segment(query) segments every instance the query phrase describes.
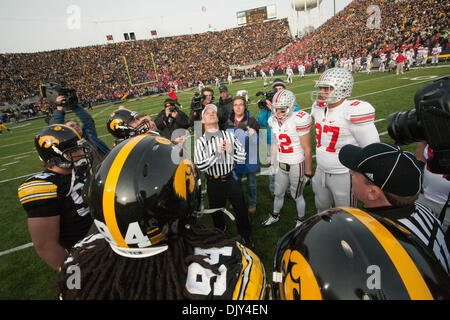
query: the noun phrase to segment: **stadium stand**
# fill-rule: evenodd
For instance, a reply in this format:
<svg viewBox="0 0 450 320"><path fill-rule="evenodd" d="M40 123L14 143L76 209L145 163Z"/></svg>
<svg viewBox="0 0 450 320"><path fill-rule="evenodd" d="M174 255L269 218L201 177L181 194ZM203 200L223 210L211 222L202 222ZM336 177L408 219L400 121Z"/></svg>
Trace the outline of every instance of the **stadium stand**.
<svg viewBox="0 0 450 320"><path fill-rule="evenodd" d="M292 41L288 25L287 19L280 19L221 31L118 43L50 51L46 52L0 54L0 100L18 104L25 99L37 94L39 86L50 71L62 74L69 85L75 87L80 94L80 100L92 103L117 100L128 94L137 95L165 91L176 82L179 88L193 86L199 81L206 83L213 81L217 76L225 79L229 71L228 65L242 64L261 59L276 53L279 49ZM132 83L156 81L155 68L158 81L147 85L130 86L123 57L126 57ZM152 53L155 66L153 68Z"/></svg>
<svg viewBox="0 0 450 320"><path fill-rule="evenodd" d="M322 69L329 61L335 61L343 57L351 56L352 58L363 57L370 53L375 59L382 51L389 56L391 51L398 52L405 49L413 48L416 52L421 45L428 48L430 53L436 42L442 46L442 54L450 52L450 46L448 40L449 25L448 14L450 10L450 2L443 0L399 0L395 1L383 0L355 0L333 17L323 24L312 33L299 39L280 54L268 59L257 67L266 71L272 68L276 70L285 69L289 65L295 68L302 62L309 70L314 63L322 64ZM381 14L381 21L380 28L367 28L368 15L365 10L371 5L379 6Z"/></svg>

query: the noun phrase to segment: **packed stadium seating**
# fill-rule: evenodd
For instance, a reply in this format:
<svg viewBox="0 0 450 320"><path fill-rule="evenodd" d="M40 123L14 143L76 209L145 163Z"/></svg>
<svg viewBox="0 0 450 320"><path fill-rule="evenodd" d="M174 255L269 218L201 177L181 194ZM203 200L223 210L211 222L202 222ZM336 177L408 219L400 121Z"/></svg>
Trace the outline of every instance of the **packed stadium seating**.
<svg viewBox="0 0 450 320"><path fill-rule="evenodd" d="M234 28L221 31L118 43L51 51L47 52L0 54L0 101L19 103L27 97L37 94L39 87L49 72L57 72L65 76L67 84L76 88L82 100L95 103L106 100L118 100L126 94L143 94L145 90L164 91L176 80L181 88L200 81L207 82L212 81L217 77L227 78L229 70L227 66L231 64L242 64L261 59L275 53L292 40L286 18ZM132 84L159 80L147 86L130 86L123 57L125 57L130 73ZM152 54L155 64L153 68Z"/></svg>
<svg viewBox="0 0 450 320"><path fill-rule="evenodd" d="M421 45L428 47L431 53L431 49L438 41L444 51L450 49L448 39L448 14L450 10L450 2L443 0L355 0L333 17L323 24L311 34L300 39L287 48L283 53L270 58L258 67L265 70L272 69L284 69L289 65L294 68L301 62L310 65L320 57L325 61L330 60L331 56L338 59L348 55L354 57L363 56L368 53L376 56L383 51L388 53L393 50L398 51L406 47L416 50ZM367 26L369 15L366 11L370 5L379 6L381 23L379 28L372 28Z"/></svg>
<svg viewBox="0 0 450 320"><path fill-rule="evenodd" d="M405 48L417 48L421 45L431 48L438 42L445 53L450 50L448 36L450 2L443 0L355 0L312 33L293 42L286 18L219 31L93 46L45 52L0 54L0 101L20 104L24 99L38 94L38 88L50 71L62 73L70 86L76 87L82 101L93 103L117 100L127 95L140 95L166 91L175 83L181 88L195 85L198 81L211 82L217 77L225 79L229 72L229 65L249 64L264 59L255 69L270 70L285 70L288 65L295 67L301 62L310 65L318 61L323 64L346 56L356 57L371 54L374 58L382 52L398 51ZM368 15L366 11L369 5L378 5L382 14L380 28L367 28ZM154 82L146 85L130 86L130 81L134 83ZM130 77L126 73L124 56L126 60ZM280 48L287 48L280 53Z"/></svg>

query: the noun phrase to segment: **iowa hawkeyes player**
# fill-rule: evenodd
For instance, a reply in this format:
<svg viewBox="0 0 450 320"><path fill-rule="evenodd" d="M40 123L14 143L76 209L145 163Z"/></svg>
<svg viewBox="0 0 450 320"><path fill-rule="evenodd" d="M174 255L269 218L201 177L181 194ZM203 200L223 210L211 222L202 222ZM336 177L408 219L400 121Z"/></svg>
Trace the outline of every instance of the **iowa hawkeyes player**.
<svg viewBox="0 0 450 320"><path fill-rule="evenodd" d="M59 268L71 247L85 236L92 223L87 204L83 201L82 190L88 176L91 162L89 150L85 147L86 141L73 129L67 126L58 124L49 126L41 130L35 137L35 145L44 167L44 171L29 178L18 187L18 197L28 216L28 227L36 252L49 266L56 270Z"/></svg>
<svg viewBox="0 0 450 320"><path fill-rule="evenodd" d="M311 217L298 227L285 234L278 242L274 258L274 268L271 297L275 300L448 300L450 296L450 278L447 272L429 249L423 245L421 240L411 232L392 220L354 208L341 207L326 210Z"/></svg>
<svg viewBox="0 0 450 320"><path fill-rule="evenodd" d="M99 233L86 238L74 247L74 251L65 261L60 272L58 286L61 299L234 299L261 299L265 293L265 273L262 263L254 253L235 239L226 239L220 229L206 229L196 224L194 214L201 206L201 193L199 173L190 160L185 159L178 163L172 161L171 156L176 148L169 140L158 136L144 134L123 141L113 149L93 175L88 194L90 210ZM81 270L81 285L79 289L67 287L74 265Z"/></svg>
<svg viewBox="0 0 450 320"><path fill-rule="evenodd" d="M114 146L118 144L124 140L134 136L142 134L147 133L158 135L157 128L154 122L149 115L138 115L136 111L132 111L127 109L123 107L119 107L119 109L115 110L110 116L107 121L106 125L107 129L116 139L114 143Z"/></svg>

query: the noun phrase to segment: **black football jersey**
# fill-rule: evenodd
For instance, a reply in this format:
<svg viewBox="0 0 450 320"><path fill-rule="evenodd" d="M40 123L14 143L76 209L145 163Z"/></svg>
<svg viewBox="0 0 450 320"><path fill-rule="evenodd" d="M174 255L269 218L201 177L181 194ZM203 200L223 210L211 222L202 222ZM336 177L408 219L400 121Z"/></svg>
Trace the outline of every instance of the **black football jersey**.
<svg viewBox="0 0 450 320"><path fill-rule="evenodd" d="M236 241L234 244L220 247L214 247L206 249L198 247L194 248L194 254L204 256L204 262L218 268L219 274L216 274L208 268L196 262L191 262L188 267L188 273L184 284L185 288L185 297L189 300L261 300L265 298L266 290L266 279L264 267L258 256L248 248ZM68 266L80 264L78 259L84 255L74 254L76 250L92 250L96 247L93 243L95 240L104 239L103 235L99 233L94 233L86 237L74 246L73 251L67 256L63 265ZM104 269L99 268L99 276L102 276L100 272ZM64 299L63 294L60 294L60 299ZM80 249L85 245L85 249Z"/></svg>
<svg viewBox="0 0 450 320"><path fill-rule="evenodd" d="M66 175L56 173L49 170L44 171L29 178L18 187L18 197L29 218L42 217L47 217L60 215L60 242L61 246L68 250L78 241L84 237L92 224L92 219L89 213L89 208L82 196L83 188L86 181L86 176L76 177L72 184L72 174Z"/></svg>

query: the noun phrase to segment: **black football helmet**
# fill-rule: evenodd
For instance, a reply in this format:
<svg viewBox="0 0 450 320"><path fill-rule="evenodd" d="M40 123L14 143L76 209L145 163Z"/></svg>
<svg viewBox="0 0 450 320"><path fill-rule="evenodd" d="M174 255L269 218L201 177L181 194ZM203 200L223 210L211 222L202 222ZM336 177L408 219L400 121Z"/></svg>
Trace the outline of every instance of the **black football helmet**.
<svg viewBox="0 0 450 320"><path fill-rule="evenodd" d="M184 159L179 163L173 163L172 156L179 153L170 141L163 137L147 134L143 134L123 141L111 150L94 174L89 189L88 196L91 213L98 229L105 237L115 252L120 255L133 258L141 258L155 255L166 250L168 241L178 235L194 212L200 208L201 198L199 175L193 163L188 159Z"/></svg>
<svg viewBox="0 0 450 320"><path fill-rule="evenodd" d="M450 283L449 276L437 259L413 234L390 220L353 208L333 208L308 218L305 222L282 237L277 244L274 260L274 272L272 286L272 299L279 300L382 300L450 299Z"/></svg>
<svg viewBox="0 0 450 320"><path fill-rule="evenodd" d="M141 134L146 133L150 130L150 124L145 120L141 122L139 126L134 127L130 125L130 122L137 119L138 115L137 112L126 109L118 109L111 114L107 121L107 129L115 138L120 139L127 139L134 136Z"/></svg>
<svg viewBox="0 0 450 320"><path fill-rule="evenodd" d="M60 124L55 124L46 127L39 132L35 137L35 146L38 152L40 159L58 167L65 169L70 169L87 165L91 166L92 162L91 153L87 142L72 128L68 126ZM84 152L79 152L78 150L82 150Z"/></svg>

